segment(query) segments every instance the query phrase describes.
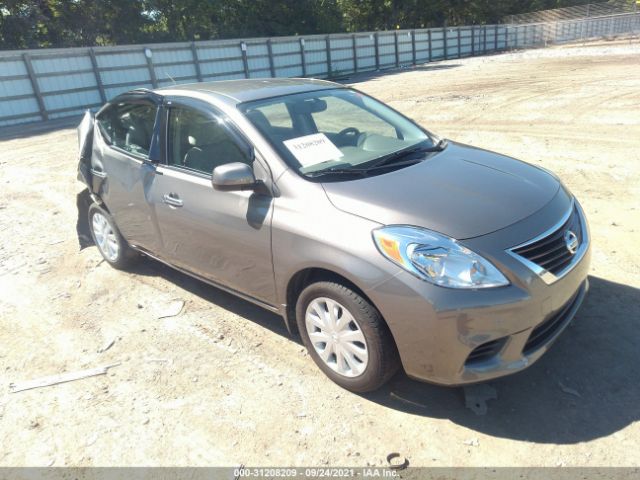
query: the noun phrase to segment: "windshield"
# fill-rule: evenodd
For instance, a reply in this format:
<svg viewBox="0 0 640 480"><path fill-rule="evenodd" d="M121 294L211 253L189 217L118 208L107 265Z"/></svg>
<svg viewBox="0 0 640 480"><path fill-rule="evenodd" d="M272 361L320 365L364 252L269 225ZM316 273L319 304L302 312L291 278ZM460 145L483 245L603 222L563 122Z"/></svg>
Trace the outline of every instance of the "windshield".
<svg viewBox="0 0 640 480"><path fill-rule="evenodd" d="M426 132L409 120L383 104L355 90L338 88L277 97L241 104L239 108L259 131L265 136L292 168L309 178L322 171L356 172L375 164L380 159L404 150L413 150L416 146L433 147L436 141Z"/></svg>

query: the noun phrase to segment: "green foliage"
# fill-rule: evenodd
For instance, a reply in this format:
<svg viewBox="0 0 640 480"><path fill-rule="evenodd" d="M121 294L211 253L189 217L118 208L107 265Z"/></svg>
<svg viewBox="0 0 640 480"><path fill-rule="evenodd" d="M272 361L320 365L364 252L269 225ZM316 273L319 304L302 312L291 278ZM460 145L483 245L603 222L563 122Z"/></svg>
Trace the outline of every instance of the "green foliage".
<svg viewBox="0 0 640 480"><path fill-rule="evenodd" d="M18 48L61 47L93 45L131 43L145 39L144 30L151 21L144 14L144 2L132 0L110 0L106 1L86 0L38 0L34 1L4 0L0 2L0 48Z"/></svg>
<svg viewBox="0 0 640 480"><path fill-rule="evenodd" d="M468 24L496 23L505 15L585 3L589 0L30 0L0 0L0 49L105 45L151 42L166 42L223 38L251 37L378 30Z"/></svg>
<svg viewBox="0 0 640 480"><path fill-rule="evenodd" d="M591 0L432 0L338 0L339 7L344 15L344 27L349 31L356 31L403 28L421 28L448 25L453 26L457 25L488 24L499 23L503 17L507 15L588 3Z"/></svg>

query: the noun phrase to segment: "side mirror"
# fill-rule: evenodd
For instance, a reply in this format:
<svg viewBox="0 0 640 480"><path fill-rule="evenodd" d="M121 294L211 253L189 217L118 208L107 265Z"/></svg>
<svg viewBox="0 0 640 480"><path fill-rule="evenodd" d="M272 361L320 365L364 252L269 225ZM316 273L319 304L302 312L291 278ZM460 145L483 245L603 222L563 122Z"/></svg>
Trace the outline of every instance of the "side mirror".
<svg viewBox="0 0 640 480"><path fill-rule="evenodd" d="M217 166L213 171L212 180L212 185L215 190L226 191L246 190L255 188L257 184L252 168L248 164L238 162Z"/></svg>

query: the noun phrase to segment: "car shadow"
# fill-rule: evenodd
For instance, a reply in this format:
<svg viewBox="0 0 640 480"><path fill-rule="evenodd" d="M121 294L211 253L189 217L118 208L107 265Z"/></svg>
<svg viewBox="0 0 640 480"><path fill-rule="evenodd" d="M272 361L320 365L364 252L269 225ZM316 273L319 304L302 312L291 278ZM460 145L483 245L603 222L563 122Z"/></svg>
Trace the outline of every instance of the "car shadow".
<svg viewBox="0 0 640 480"><path fill-rule="evenodd" d="M401 74L408 72L428 72L432 71L453 69L461 66L461 64L450 64L431 63L427 64L421 64L414 66L410 65L370 71L349 74L342 76L332 77L331 80L341 83L345 83L351 85L372 80L380 77L388 78L391 76Z"/></svg>
<svg viewBox="0 0 640 480"><path fill-rule="evenodd" d="M411 380L405 374L398 374L381 390L364 396L367 400L413 415L446 418L458 424L488 435L540 443L573 444L609 435L640 419L640 375L637 367L640 363L640 289L620 284L596 277L590 277L590 293L570 326L546 355L525 371L488 383L497 391L497 399L488 401L488 412L484 415L476 415L472 410L465 408L464 389L435 386Z"/></svg>
<svg viewBox="0 0 640 480"><path fill-rule="evenodd" d="M278 315L234 295L174 269L148 256L144 256L142 260L127 270L132 274L162 278L191 293L230 312L240 316L273 332L302 344L298 338L291 337L282 318ZM96 245L91 235L88 220L88 209L92 202L88 190L84 189L76 195L76 204L78 211L76 227L76 233L79 250Z"/></svg>
<svg viewBox="0 0 640 480"><path fill-rule="evenodd" d="M640 375L638 367L640 363L640 289L591 276L589 294L572 323L546 355L525 371L488 383L497 391L497 399L489 401L486 415L477 415L465 406L464 389L437 386L411 380L403 373L397 374L386 386L375 392L362 395L365 400L412 415L448 419L462 426L493 436L542 443L568 444L582 442L609 435L640 419ZM132 274L160 277L201 298L299 344L299 338L290 336L281 317L277 315L147 257L131 270ZM77 228L81 248L92 244L84 217L81 212ZM86 199L78 197L78 208L84 210Z"/></svg>
<svg viewBox="0 0 640 480"><path fill-rule="evenodd" d="M183 273L152 258L145 256L142 260L128 270L131 274L159 277L204 300L239 316L272 332L302 344L298 338L291 337L286 327L282 317L250 302L200 280Z"/></svg>

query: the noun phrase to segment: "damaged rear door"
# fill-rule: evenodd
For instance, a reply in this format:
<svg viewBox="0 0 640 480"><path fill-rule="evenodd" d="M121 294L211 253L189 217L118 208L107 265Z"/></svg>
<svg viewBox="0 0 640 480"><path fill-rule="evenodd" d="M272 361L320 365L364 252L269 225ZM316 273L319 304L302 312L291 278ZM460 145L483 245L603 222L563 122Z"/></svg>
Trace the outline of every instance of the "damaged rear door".
<svg viewBox="0 0 640 480"><path fill-rule="evenodd" d="M150 186L156 173L156 166L160 151L157 119L161 99L150 92L136 92L118 97L103 107L91 123L86 115L78 130L81 145L81 154L79 174L94 194L100 198L114 219L121 233L130 244L154 252L159 250L160 240L155 220L146 197ZM90 157L82 152L87 150L91 134L93 138ZM93 128L82 124L93 123Z"/></svg>
<svg viewBox="0 0 640 480"><path fill-rule="evenodd" d="M91 111L87 110L81 122L77 128L79 156L78 163L78 180L86 184L89 190L93 193L95 192L93 184L93 177L91 173L91 161L93 142L93 134L95 117Z"/></svg>

